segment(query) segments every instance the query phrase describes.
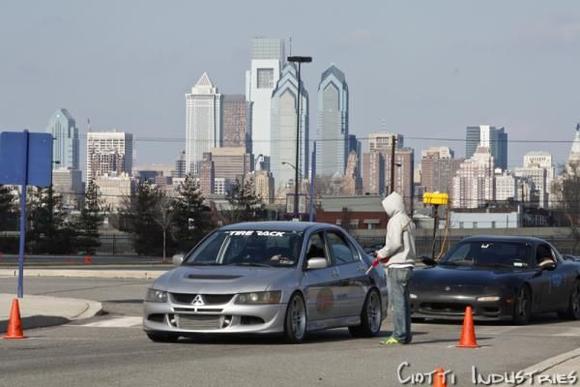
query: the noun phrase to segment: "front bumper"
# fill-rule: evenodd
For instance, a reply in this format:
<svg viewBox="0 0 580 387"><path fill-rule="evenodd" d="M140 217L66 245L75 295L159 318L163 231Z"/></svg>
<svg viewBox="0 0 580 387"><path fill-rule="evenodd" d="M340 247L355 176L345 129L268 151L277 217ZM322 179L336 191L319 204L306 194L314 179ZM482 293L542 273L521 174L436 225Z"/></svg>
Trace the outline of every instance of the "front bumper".
<svg viewBox="0 0 580 387"><path fill-rule="evenodd" d="M418 297L410 299L412 317L443 319L458 320L463 319L466 307L471 305L474 319L482 321L487 320L504 321L513 319L513 299L508 297L502 297L497 301L477 301L482 295L441 294L419 293L413 293Z"/></svg>
<svg viewBox="0 0 580 387"><path fill-rule="evenodd" d="M184 304L179 304L169 301L165 303L158 303L144 302L143 329L147 331L178 333L182 335L193 334L217 334L240 333L279 333L284 331L284 323L287 304L259 305L236 305L231 300L228 304L197 307Z"/></svg>

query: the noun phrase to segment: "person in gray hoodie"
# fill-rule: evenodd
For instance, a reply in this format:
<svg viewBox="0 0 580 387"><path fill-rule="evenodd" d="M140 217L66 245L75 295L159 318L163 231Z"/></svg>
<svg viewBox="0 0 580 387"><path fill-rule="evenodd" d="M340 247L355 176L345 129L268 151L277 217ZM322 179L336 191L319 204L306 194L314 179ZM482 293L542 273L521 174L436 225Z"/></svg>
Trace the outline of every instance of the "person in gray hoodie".
<svg viewBox="0 0 580 387"><path fill-rule="evenodd" d="M385 246L376 252L377 257L373 263L373 267L381 263L386 267L388 282L388 291L389 305L393 313L393 330L392 335L381 342L385 344L408 344L412 341L409 295L409 285L416 257L415 242L415 226L411 218L406 214L403 199L398 193L393 192L384 199L382 204L389 218L386 237Z"/></svg>

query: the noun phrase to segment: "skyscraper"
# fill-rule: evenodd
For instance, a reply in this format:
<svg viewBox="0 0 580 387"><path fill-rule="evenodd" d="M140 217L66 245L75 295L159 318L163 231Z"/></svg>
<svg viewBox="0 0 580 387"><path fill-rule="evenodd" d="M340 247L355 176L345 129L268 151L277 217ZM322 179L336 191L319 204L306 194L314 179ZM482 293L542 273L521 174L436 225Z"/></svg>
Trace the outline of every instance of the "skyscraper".
<svg viewBox="0 0 580 387"><path fill-rule="evenodd" d="M317 173L320 175L327 175L344 174L348 155L349 117L349 101L348 86L345 79L344 73L332 64L328 69L323 72L321 78L318 89L318 131L317 160L318 164Z"/></svg>
<svg viewBox="0 0 580 387"><path fill-rule="evenodd" d="M453 180L452 206L456 208L477 208L483 206L489 201L493 201L495 197L494 193L495 189L494 184L494 159L487 147L478 147L476 151L471 158L464 161Z"/></svg>
<svg viewBox="0 0 580 387"><path fill-rule="evenodd" d="M54 113L51 117L46 131L52 134L53 138L53 153L54 169L79 169L79 132L74 119L66 109L62 108Z"/></svg>
<svg viewBox="0 0 580 387"><path fill-rule="evenodd" d="M489 149L494 159L496 167L503 169L507 169L508 151L508 135L504 128L497 128L493 126L485 125L466 127L466 153L465 158L467 159L471 158L479 146L485 147Z"/></svg>
<svg viewBox="0 0 580 387"><path fill-rule="evenodd" d="M133 135L128 133L112 131L114 132L87 132L87 183L99 176L108 175L120 175L124 173L130 175L132 171L133 147Z"/></svg>
<svg viewBox="0 0 580 387"><path fill-rule="evenodd" d="M175 170L172 177L183 178L186 176L186 160L185 151L180 152L180 158L176 160L175 165Z"/></svg>
<svg viewBox="0 0 580 387"><path fill-rule="evenodd" d="M220 143L221 127L221 103L222 97L206 73L204 72L196 84L192 87L191 92L185 95L186 101L186 173L191 173L198 174L198 163L203 160L203 153L210 152L211 148L217 147Z"/></svg>
<svg viewBox="0 0 580 387"><path fill-rule="evenodd" d="M223 95L222 104L222 131L221 146L226 147L243 147L249 152L251 148L249 136L250 131L249 128L251 115L250 108L251 105L246 101L245 95Z"/></svg>
<svg viewBox="0 0 580 387"><path fill-rule="evenodd" d="M423 186L426 192L442 192L450 194L452 190L453 177L460 166L462 159L454 159L454 153L449 147L432 147L422 151L421 168L421 186Z"/></svg>
<svg viewBox="0 0 580 387"><path fill-rule="evenodd" d="M271 113L271 162L270 167L278 188L284 188L287 183L295 178L295 172L292 166L296 163L296 121L297 117L296 106L298 89L297 72L296 67L292 64L286 64L282 72L282 76L277 83L276 88L272 94ZM300 138L299 165L295 166L299 172L299 176L305 179L308 175L309 165L309 132L308 121L309 111L308 104L309 100L307 92L301 84L300 123Z"/></svg>
<svg viewBox="0 0 580 387"><path fill-rule="evenodd" d="M271 148L271 110L272 94L280 77L280 71L285 62L285 48L283 40L279 39L267 38L260 37L252 39L252 50L251 69L246 72L246 100L252 103L251 108L251 123L252 153L257 156L262 155L268 157L272 155Z"/></svg>

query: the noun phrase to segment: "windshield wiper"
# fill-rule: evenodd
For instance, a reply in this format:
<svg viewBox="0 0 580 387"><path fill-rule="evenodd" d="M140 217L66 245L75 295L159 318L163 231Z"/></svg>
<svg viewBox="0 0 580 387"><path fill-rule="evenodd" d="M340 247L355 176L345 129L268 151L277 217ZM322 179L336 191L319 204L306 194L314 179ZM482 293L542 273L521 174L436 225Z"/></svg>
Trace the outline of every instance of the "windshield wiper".
<svg viewBox="0 0 580 387"><path fill-rule="evenodd" d="M267 264L255 262L235 262L228 265L241 266L247 266L264 267L272 267L272 266Z"/></svg>

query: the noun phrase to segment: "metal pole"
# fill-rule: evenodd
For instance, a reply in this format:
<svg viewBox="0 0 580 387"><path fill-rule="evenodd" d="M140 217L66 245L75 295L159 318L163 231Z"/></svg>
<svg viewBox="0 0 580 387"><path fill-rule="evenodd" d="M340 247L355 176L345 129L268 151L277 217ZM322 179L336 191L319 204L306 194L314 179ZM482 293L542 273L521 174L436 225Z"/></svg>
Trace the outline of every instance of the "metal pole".
<svg viewBox="0 0 580 387"><path fill-rule="evenodd" d="M394 185L395 187L395 153L396 137L394 134L392 137L390 161L390 182L389 193L393 193L395 190Z"/></svg>
<svg viewBox="0 0 580 387"><path fill-rule="evenodd" d="M298 81L297 104L297 112L296 135L296 147L295 170L295 178L294 185L295 183L294 202L294 219L299 217L299 198L298 196L299 192L298 171L299 167L300 139L300 109L301 87L301 64L302 63L298 62L298 70L297 75Z"/></svg>
<svg viewBox="0 0 580 387"><path fill-rule="evenodd" d="M311 166L312 166L311 170L310 185L309 190L310 202L309 221L312 222L314 221L314 186L316 171L316 142L314 142L313 146L312 159Z"/></svg>
<svg viewBox="0 0 580 387"><path fill-rule="evenodd" d="M439 206L437 205L433 205L434 217L433 237L432 246L432 259L435 259L436 237L436 233L437 234L439 220L438 215L438 210Z"/></svg>
<svg viewBox="0 0 580 387"><path fill-rule="evenodd" d="M29 134L28 130L24 130L25 135L26 149L24 161L24 180L21 186L20 227L19 249L18 268L18 273L17 298L23 298L23 274L24 264L26 223L27 217L26 210L28 175L29 144Z"/></svg>

